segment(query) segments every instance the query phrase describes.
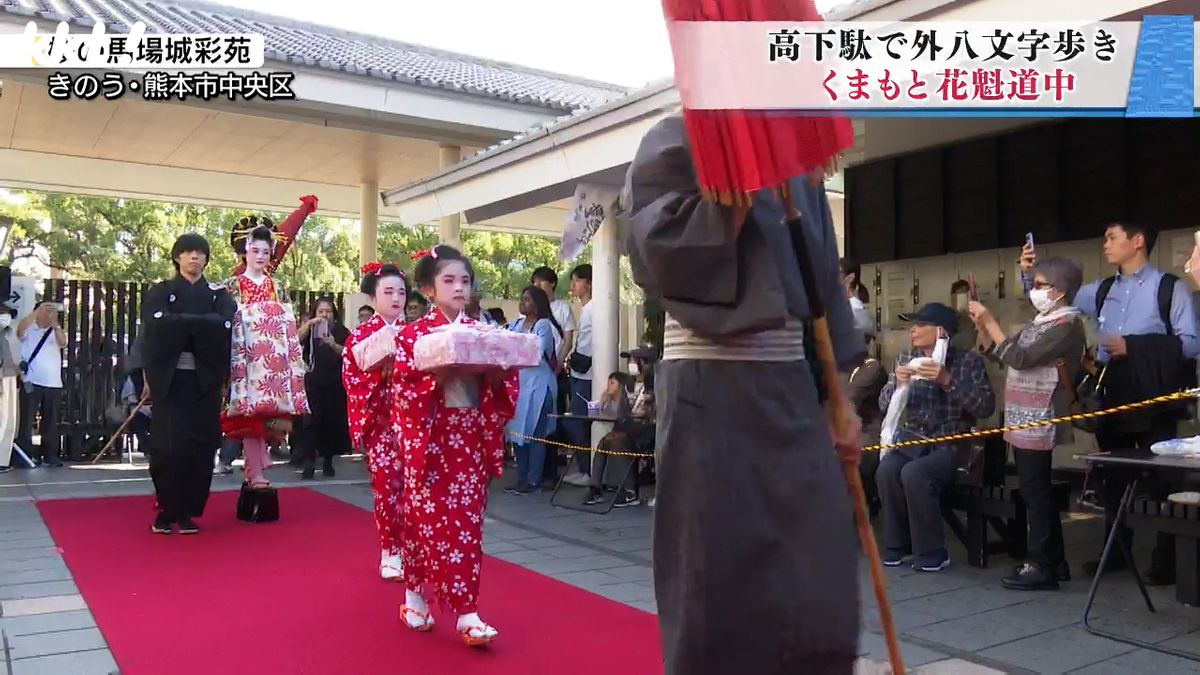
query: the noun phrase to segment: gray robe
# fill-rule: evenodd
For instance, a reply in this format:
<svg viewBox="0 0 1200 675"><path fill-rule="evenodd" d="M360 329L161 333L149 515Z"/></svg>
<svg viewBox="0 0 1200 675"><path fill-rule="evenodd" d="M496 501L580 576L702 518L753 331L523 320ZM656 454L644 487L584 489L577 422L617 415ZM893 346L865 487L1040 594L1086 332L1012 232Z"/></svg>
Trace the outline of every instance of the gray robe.
<svg viewBox="0 0 1200 675"><path fill-rule="evenodd" d="M667 360L658 367L657 501L652 525L655 586L667 675L851 673L858 648L859 614L857 545L851 507L841 468L834 452L808 363L798 353L795 361ZM648 131L629 170L630 224L627 245L636 281L688 330L714 341L781 328L789 318L806 320L812 317L778 198L761 192L740 235L734 238L729 209L700 199L681 116L672 116ZM848 372L863 360L866 350L839 279L835 235L823 188L802 179L792 181L792 194L802 213L840 368Z"/></svg>

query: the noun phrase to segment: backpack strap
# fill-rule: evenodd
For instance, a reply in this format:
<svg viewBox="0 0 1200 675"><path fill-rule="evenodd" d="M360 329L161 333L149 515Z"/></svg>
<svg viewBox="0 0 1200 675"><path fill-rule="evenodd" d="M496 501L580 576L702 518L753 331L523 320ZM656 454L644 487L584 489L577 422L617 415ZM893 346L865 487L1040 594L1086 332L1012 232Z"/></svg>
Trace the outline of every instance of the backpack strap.
<svg viewBox="0 0 1200 675"><path fill-rule="evenodd" d="M1174 289L1180 278L1170 273L1164 273L1159 283L1157 291L1157 296L1160 318L1165 327L1167 335L1174 335L1170 315Z"/></svg>
<svg viewBox="0 0 1200 675"><path fill-rule="evenodd" d="M1095 311L1096 313L1096 321L1099 322L1100 317L1103 305L1118 276L1114 275L1103 280L1100 284L1097 291Z"/></svg>

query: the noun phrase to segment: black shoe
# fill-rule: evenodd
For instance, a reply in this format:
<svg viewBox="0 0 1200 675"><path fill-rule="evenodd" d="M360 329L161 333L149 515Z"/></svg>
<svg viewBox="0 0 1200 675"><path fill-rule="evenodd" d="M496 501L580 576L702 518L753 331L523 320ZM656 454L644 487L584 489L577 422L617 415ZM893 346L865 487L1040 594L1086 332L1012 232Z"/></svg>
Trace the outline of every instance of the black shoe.
<svg viewBox="0 0 1200 675"><path fill-rule="evenodd" d="M1173 566L1152 564L1142 577L1147 586L1166 586L1176 584L1176 572Z"/></svg>
<svg viewBox="0 0 1200 675"><path fill-rule="evenodd" d="M173 522L161 512L152 524L151 529L152 532L158 534L171 535Z"/></svg>
<svg viewBox="0 0 1200 675"><path fill-rule="evenodd" d="M63 462L59 459L56 458L44 463L48 466L52 468L59 468L63 467Z"/></svg>
<svg viewBox="0 0 1200 675"><path fill-rule="evenodd" d="M594 506L603 503L605 500L604 494L595 488L590 488L588 497L584 500L583 505L586 506Z"/></svg>
<svg viewBox="0 0 1200 675"><path fill-rule="evenodd" d="M1035 563L1024 563L1016 568L1011 576L1003 577L1001 582L1004 587L1013 590L1056 590L1060 587L1055 574L1050 574L1041 566Z"/></svg>
<svg viewBox="0 0 1200 675"><path fill-rule="evenodd" d="M303 469L301 477L302 480L315 480L315 469L311 467Z"/></svg>
<svg viewBox="0 0 1200 675"><path fill-rule="evenodd" d="M622 508L638 506L642 504L642 500L638 497L637 493L631 490L625 490L617 499L614 504L614 508Z"/></svg>
<svg viewBox="0 0 1200 675"><path fill-rule="evenodd" d="M508 494L517 495L521 494L520 491L523 484L519 481L505 488L504 487L504 492Z"/></svg>
<svg viewBox="0 0 1200 675"><path fill-rule="evenodd" d="M10 466L0 466L0 474L3 474L8 473L12 471L12 467Z"/></svg>
<svg viewBox="0 0 1200 675"><path fill-rule="evenodd" d="M535 494L541 491L541 487L528 484L524 484L517 488L515 494L521 496Z"/></svg>
<svg viewBox="0 0 1200 675"><path fill-rule="evenodd" d="M182 518L179 523L179 533L186 535L197 534L200 532L200 528L189 518Z"/></svg>
<svg viewBox="0 0 1200 675"><path fill-rule="evenodd" d="M331 464L324 467L322 471L324 477L331 478L335 476L335 470Z"/></svg>
<svg viewBox="0 0 1200 675"><path fill-rule="evenodd" d="M1067 561L1063 560L1058 564L1056 571L1056 579L1060 582L1068 582L1071 580L1070 567Z"/></svg>
<svg viewBox="0 0 1200 675"><path fill-rule="evenodd" d="M1114 554L1109 557L1104 574L1127 570L1129 566L1124 556L1118 552L1114 552ZM1095 576L1099 567L1099 560L1093 561L1085 562L1082 567L1086 575L1091 578Z"/></svg>

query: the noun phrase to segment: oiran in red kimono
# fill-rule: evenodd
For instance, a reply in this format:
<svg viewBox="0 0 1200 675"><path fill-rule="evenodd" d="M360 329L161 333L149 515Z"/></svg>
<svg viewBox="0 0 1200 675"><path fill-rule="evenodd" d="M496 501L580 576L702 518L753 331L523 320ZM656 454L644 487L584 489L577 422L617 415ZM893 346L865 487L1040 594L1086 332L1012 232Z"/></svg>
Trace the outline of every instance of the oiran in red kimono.
<svg viewBox="0 0 1200 675"><path fill-rule="evenodd" d="M406 600L400 614L411 629L424 632L434 628L425 593L432 592L440 603L449 606L457 616L457 631L469 646L489 644L499 633L477 614L483 558L482 548L483 524L489 481L503 473L503 430L513 416L519 387L516 371L493 368L466 375L451 368L438 374L418 370L413 351L419 340L455 320L467 326L479 325L462 314L471 292L473 272L469 261L453 247L439 246L418 261L414 274L418 286L434 303L429 313L401 330L395 370L397 404L395 408L404 454L404 511Z"/></svg>
<svg viewBox="0 0 1200 675"><path fill-rule="evenodd" d="M342 378L347 395L347 408L351 440L354 447L365 454L372 479L374 498L374 511L381 549L380 574L384 580L403 581L402 543L402 458L392 413L395 396L393 377L397 341L409 292L408 281L396 265L375 262L364 266L360 291L370 297L376 311L372 318L355 329L347 340L343 354Z"/></svg>
<svg viewBox="0 0 1200 675"><path fill-rule="evenodd" d="M252 217L242 220L231 236L231 244L247 268L229 280L225 284L239 306L233 325L231 368L228 406L222 420L222 429L227 437L242 439L245 462L246 486L253 489L267 489L270 485L263 472L272 464L267 447L268 440L284 436L291 429L291 416L309 414L309 408L304 386L304 369L294 313L285 289L279 288L267 270L275 244L275 229L270 220Z"/></svg>

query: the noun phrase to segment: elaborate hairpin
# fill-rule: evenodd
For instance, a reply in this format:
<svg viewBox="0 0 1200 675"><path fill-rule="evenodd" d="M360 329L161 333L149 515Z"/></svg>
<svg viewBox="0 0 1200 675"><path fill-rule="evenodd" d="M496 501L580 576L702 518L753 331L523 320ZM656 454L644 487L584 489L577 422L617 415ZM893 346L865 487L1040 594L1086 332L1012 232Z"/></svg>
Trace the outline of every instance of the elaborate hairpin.
<svg viewBox="0 0 1200 675"><path fill-rule="evenodd" d="M419 260L426 257L431 257L437 259L438 257L436 252L436 248L417 252L412 254L411 257L414 260Z"/></svg>
<svg viewBox="0 0 1200 675"><path fill-rule="evenodd" d="M405 277L406 276L403 270L399 270L399 266L394 263L386 263L379 261L368 263L361 268L363 276L373 275L376 276L380 276L384 267L390 265L397 268L401 277Z"/></svg>

